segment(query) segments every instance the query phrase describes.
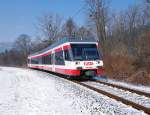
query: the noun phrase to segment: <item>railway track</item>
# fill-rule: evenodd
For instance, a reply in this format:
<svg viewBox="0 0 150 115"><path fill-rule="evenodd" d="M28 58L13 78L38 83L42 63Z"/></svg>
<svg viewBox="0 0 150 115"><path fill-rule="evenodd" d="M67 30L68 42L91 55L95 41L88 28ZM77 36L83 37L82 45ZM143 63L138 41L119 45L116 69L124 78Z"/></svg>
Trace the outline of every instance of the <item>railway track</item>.
<svg viewBox="0 0 150 115"><path fill-rule="evenodd" d="M124 90L129 91L133 93L140 94L138 95L143 95L149 98L150 98L150 93L145 92L138 90L133 89L122 86L110 83L102 81L96 80L95 81L95 82L103 84L109 86L118 88Z"/></svg>
<svg viewBox="0 0 150 115"><path fill-rule="evenodd" d="M75 83L87 88L96 92L107 96L121 102L127 105L132 106L132 107L137 109L140 110L144 111L145 113L150 114L150 108L137 103L131 100L129 100L114 94L109 92L95 87L90 85L86 84L86 82L82 82L71 80L71 82ZM102 82L97 82L100 83ZM135 94L135 91L134 92Z"/></svg>

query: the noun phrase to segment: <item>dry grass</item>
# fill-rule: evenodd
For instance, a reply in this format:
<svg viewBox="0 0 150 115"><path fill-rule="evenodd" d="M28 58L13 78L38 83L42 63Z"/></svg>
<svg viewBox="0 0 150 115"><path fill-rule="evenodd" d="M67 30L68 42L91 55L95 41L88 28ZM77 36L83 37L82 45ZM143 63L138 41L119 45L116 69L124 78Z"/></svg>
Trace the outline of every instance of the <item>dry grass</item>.
<svg viewBox="0 0 150 115"><path fill-rule="evenodd" d="M107 55L106 54L104 59L105 69L108 76L112 79L118 80L121 81L128 82L134 84L140 84L150 86L150 75L147 70L145 65L145 68L141 67L138 66L140 65L136 65L135 62L136 61L137 61L134 57L129 54L127 50L124 46L121 46L121 48L115 48L111 53L111 54Z"/></svg>
<svg viewBox="0 0 150 115"><path fill-rule="evenodd" d="M148 74L148 72L140 70L138 71L137 71L129 77L126 79L126 82L134 83L135 84L142 84L143 85L150 86L150 74Z"/></svg>

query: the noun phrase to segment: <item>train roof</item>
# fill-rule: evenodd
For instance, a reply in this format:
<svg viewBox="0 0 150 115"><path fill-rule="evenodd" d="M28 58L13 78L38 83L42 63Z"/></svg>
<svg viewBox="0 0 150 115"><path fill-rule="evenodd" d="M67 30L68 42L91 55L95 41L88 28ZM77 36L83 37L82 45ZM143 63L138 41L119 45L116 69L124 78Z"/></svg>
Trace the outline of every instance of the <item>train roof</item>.
<svg viewBox="0 0 150 115"><path fill-rule="evenodd" d="M51 49L55 47L64 43L71 42L77 42L75 43L80 42L78 43L87 42L97 42L96 39L92 38L78 38L72 37L68 38L70 37L67 37L60 39L57 41L53 43L53 44L46 48L40 51L30 55L28 56L32 56L37 55L41 53L46 52L46 51Z"/></svg>

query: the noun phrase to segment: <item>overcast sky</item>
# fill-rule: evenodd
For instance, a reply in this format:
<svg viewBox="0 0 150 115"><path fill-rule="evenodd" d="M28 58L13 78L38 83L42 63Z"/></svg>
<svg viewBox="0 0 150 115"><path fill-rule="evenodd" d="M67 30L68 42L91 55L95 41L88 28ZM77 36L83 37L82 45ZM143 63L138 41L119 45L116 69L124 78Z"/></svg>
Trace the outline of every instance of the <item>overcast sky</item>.
<svg viewBox="0 0 150 115"><path fill-rule="evenodd" d="M29 35L33 37L36 36L37 36L37 30L36 25L38 24L38 20L37 18L44 14L51 13L56 13L63 17L64 20L68 18L68 17L72 17L74 15L74 21L77 22L78 25L80 25L84 24L85 18L85 11L83 10L79 13L76 12L83 7L81 6L84 6L84 0L0 0L0 42L6 42L15 40L20 34L24 33ZM140 1L141 0L111 0L110 7L118 11L122 9L126 9L128 6L129 5L134 4ZM76 13L78 14L76 15L75 15Z"/></svg>

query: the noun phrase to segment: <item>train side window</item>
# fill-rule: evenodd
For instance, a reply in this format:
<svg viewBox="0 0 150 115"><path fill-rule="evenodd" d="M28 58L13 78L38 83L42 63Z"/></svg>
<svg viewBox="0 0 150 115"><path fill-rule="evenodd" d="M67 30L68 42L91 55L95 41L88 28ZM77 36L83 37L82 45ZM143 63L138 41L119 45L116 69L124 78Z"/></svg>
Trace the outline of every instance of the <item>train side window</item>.
<svg viewBox="0 0 150 115"><path fill-rule="evenodd" d="M42 57L38 57L40 58L37 58L37 64L42 64Z"/></svg>
<svg viewBox="0 0 150 115"><path fill-rule="evenodd" d="M51 57L51 55L46 56L42 57L42 64L52 64Z"/></svg>
<svg viewBox="0 0 150 115"><path fill-rule="evenodd" d="M33 59L31 59L31 64L38 64L39 63L37 58Z"/></svg>
<svg viewBox="0 0 150 115"><path fill-rule="evenodd" d="M70 58L69 51L68 50L64 50L65 57L65 61L66 60L70 61L71 59Z"/></svg>
<svg viewBox="0 0 150 115"><path fill-rule="evenodd" d="M51 64L51 55L48 55L47 57L48 61L47 59L47 64Z"/></svg>
<svg viewBox="0 0 150 115"><path fill-rule="evenodd" d="M48 57L44 56L44 64L47 64L47 58Z"/></svg>
<svg viewBox="0 0 150 115"><path fill-rule="evenodd" d="M45 57L42 57L42 64L45 64Z"/></svg>
<svg viewBox="0 0 150 115"><path fill-rule="evenodd" d="M58 65L64 65L64 64L63 51L59 51L61 52L56 52L55 55L55 64Z"/></svg>
<svg viewBox="0 0 150 115"><path fill-rule="evenodd" d="M54 53L52 54L51 55L51 63L54 64L55 64L55 57Z"/></svg>
<svg viewBox="0 0 150 115"><path fill-rule="evenodd" d="M41 62L40 63L40 58L36 58L35 60L35 64L40 64Z"/></svg>
<svg viewBox="0 0 150 115"><path fill-rule="evenodd" d="M48 64L48 58L49 57L45 56L45 64Z"/></svg>

